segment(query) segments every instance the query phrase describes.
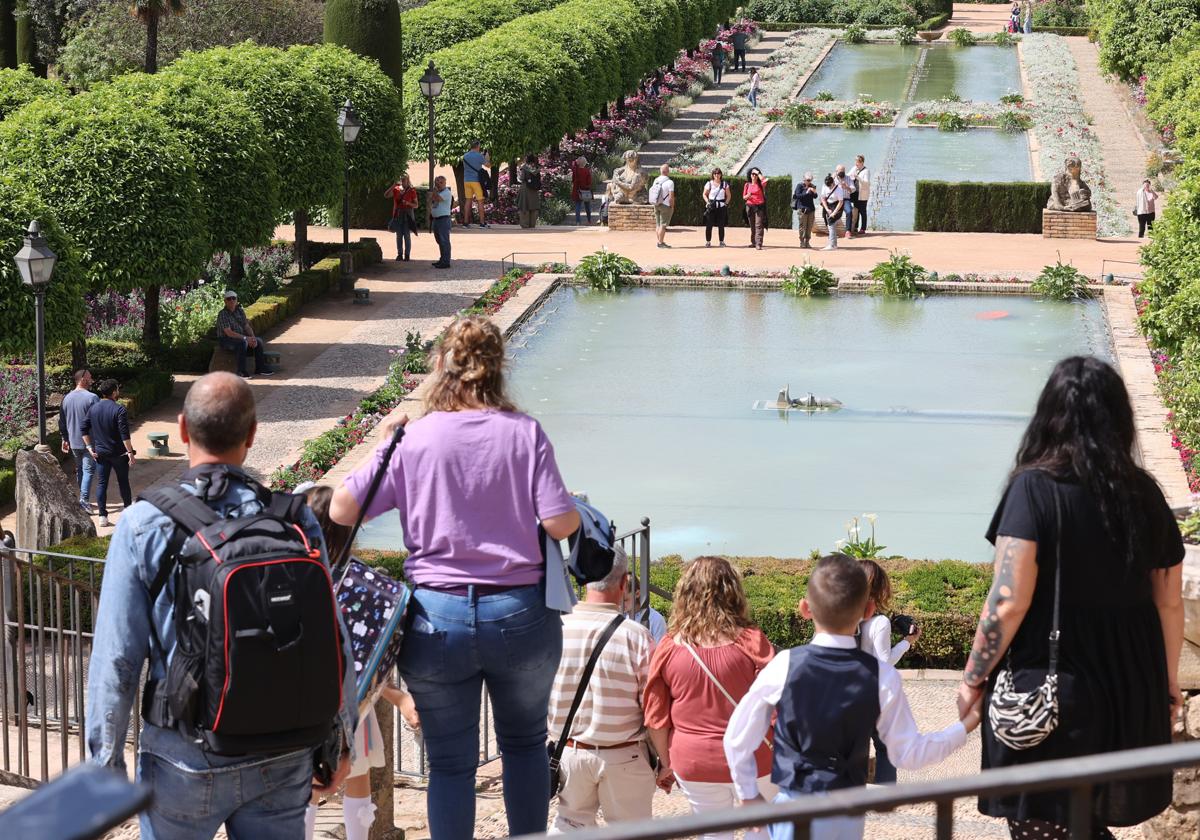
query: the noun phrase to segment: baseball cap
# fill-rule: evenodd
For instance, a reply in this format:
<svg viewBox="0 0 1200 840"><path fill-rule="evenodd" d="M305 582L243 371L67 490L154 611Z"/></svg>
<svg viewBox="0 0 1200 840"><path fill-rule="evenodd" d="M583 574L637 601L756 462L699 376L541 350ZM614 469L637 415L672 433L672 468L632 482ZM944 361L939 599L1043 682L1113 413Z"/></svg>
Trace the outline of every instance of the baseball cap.
<svg viewBox="0 0 1200 840"><path fill-rule="evenodd" d="M235 290L226 290L224 294L224 299L228 300L229 299L237 299L238 296Z"/></svg>

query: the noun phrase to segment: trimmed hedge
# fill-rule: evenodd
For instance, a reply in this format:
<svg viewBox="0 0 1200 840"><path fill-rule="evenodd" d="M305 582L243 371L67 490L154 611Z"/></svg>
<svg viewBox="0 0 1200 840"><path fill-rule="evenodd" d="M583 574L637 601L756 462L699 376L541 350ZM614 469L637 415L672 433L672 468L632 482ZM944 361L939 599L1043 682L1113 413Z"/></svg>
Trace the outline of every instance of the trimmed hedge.
<svg viewBox="0 0 1200 840"><path fill-rule="evenodd" d="M1079 27L1057 26L1043 26L1033 25L1033 33L1039 33L1056 34L1062 36L1068 36L1089 37L1093 32L1092 27L1087 26Z"/></svg>
<svg viewBox="0 0 1200 840"><path fill-rule="evenodd" d="M804 29L845 29L847 24L824 22L775 22L755 21L755 25L764 31L780 32ZM868 25L860 25L860 28L867 30L883 30L895 28L889 24L870 24Z"/></svg>
<svg viewBox="0 0 1200 840"><path fill-rule="evenodd" d="M969 182L954 183L941 181L917 180L914 231L1025 233L1040 233L1042 229L1042 211L1050 195L1051 186L1044 182L982 183Z"/></svg>
<svg viewBox="0 0 1200 840"><path fill-rule="evenodd" d="M703 216L705 205L703 198L704 185L710 180L710 176L690 175L672 172L671 176L676 187L676 205L672 220L672 225L700 226L704 224ZM790 176L768 176L767 197L767 212L769 223L774 227L790 227L792 219L791 199L792 183ZM725 178L730 190L728 227L748 227L744 215L744 203L742 199L742 190L747 178L735 176Z"/></svg>
<svg viewBox="0 0 1200 840"><path fill-rule="evenodd" d="M918 31L932 31L945 27L951 18L951 13L943 13L931 17L921 23L916 27Z"/></svg>
<svg viewBox="0 0 1200 840"><path fill-rule="evenodd" d="M556 7L566 0L464 0L432 0L423 6L405 11L400 16L403 33L403 73L416 66L423 71L431 54L455 44L480 37L504 24L523 16Z"/></svg>

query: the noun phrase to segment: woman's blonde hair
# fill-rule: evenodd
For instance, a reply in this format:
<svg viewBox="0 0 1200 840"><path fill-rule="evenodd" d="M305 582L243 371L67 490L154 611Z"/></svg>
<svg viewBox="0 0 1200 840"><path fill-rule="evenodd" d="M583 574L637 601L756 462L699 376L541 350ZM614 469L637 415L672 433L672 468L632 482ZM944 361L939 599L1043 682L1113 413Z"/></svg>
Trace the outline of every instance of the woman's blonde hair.
<svg viewBox="0 0 1200 840"><path fill-rule="evenodd" d="M877 614L884 614L888 611L893 594L889 578L886 572L879 563L872 559L859 560L867 576L869 597L875 604Z"/></svg>
<svg viewBox="0 0 1200 840"><path fill-rule="evenodd" d="M678 641L704 645L712 645L731 642L739 636L742 630L754 626L749 617L748 603L739 573L726 559L714 556L701 556L687 565L675 588L668 630Z"/></svg>
<svg viewBox="0 0 1200 840"><path fill-rule="evenodd" d="M506 395L504 378L505 352L503 336L494 323L482 316L469 316L457 319L446 331L435 351L436 362L432 385L425 401L426 411L456 411L474 409L492 409L500 411L517 411L516 407Z"/></svg>

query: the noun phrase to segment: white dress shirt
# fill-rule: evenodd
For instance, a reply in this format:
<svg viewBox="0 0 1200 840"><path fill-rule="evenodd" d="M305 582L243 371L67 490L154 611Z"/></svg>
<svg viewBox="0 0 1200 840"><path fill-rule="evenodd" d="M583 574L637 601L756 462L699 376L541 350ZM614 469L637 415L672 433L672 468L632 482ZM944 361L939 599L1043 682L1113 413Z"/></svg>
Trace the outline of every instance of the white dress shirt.
<svg viewBox="0 0 1200 840"><path fill-rule="evenodd" d="M910 643L903 639L894 646L891 645L891 622L886 616L877 615L861 624L861 638L860 643L862 650L873 655L882 662L895 665L910 648Z"/></svg>
<svg viewBox="0 0 1200 840"><path fill-rule="evenodd" d="M756 763L754 753L769 729L774 711L784 691L789 671L790 651L781 651L759 674L747 693L737 705L724 736L724 750L738 795L744 800L758 796ZM915 770L940 762L965 743L967 733L961 722L956 722L942 730L922 735L918 729L902 687L900 675L890 664L880 661L878 674L880 714L876 726L881 739L887 747L890 760L899 768ZM817 633L810 644L822 647L853 649L858 645L853 636Z"/></svg>

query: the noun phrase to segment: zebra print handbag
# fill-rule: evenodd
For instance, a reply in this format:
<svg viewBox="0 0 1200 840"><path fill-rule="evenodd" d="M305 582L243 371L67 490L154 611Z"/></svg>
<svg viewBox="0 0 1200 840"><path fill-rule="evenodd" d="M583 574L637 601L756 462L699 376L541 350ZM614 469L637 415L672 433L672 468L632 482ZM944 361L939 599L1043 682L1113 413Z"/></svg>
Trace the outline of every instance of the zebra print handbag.
<svg viewBox="0 0 1200 840"><path fill-rule="evenodd" d="M1062 522L1060 498L1055 487L1055 507L1057 530L1054 607L1051 632L1049 638L1049 665L1047 674L1041 685L1029 692L1016 692L1010 651L1004 669L998 676L988 708L988 717L992 733L998 741L1013 750L1025 750L1040 744L1057 728L1059 721L1059 705L1057 668L1059 640Z"/></svg>

